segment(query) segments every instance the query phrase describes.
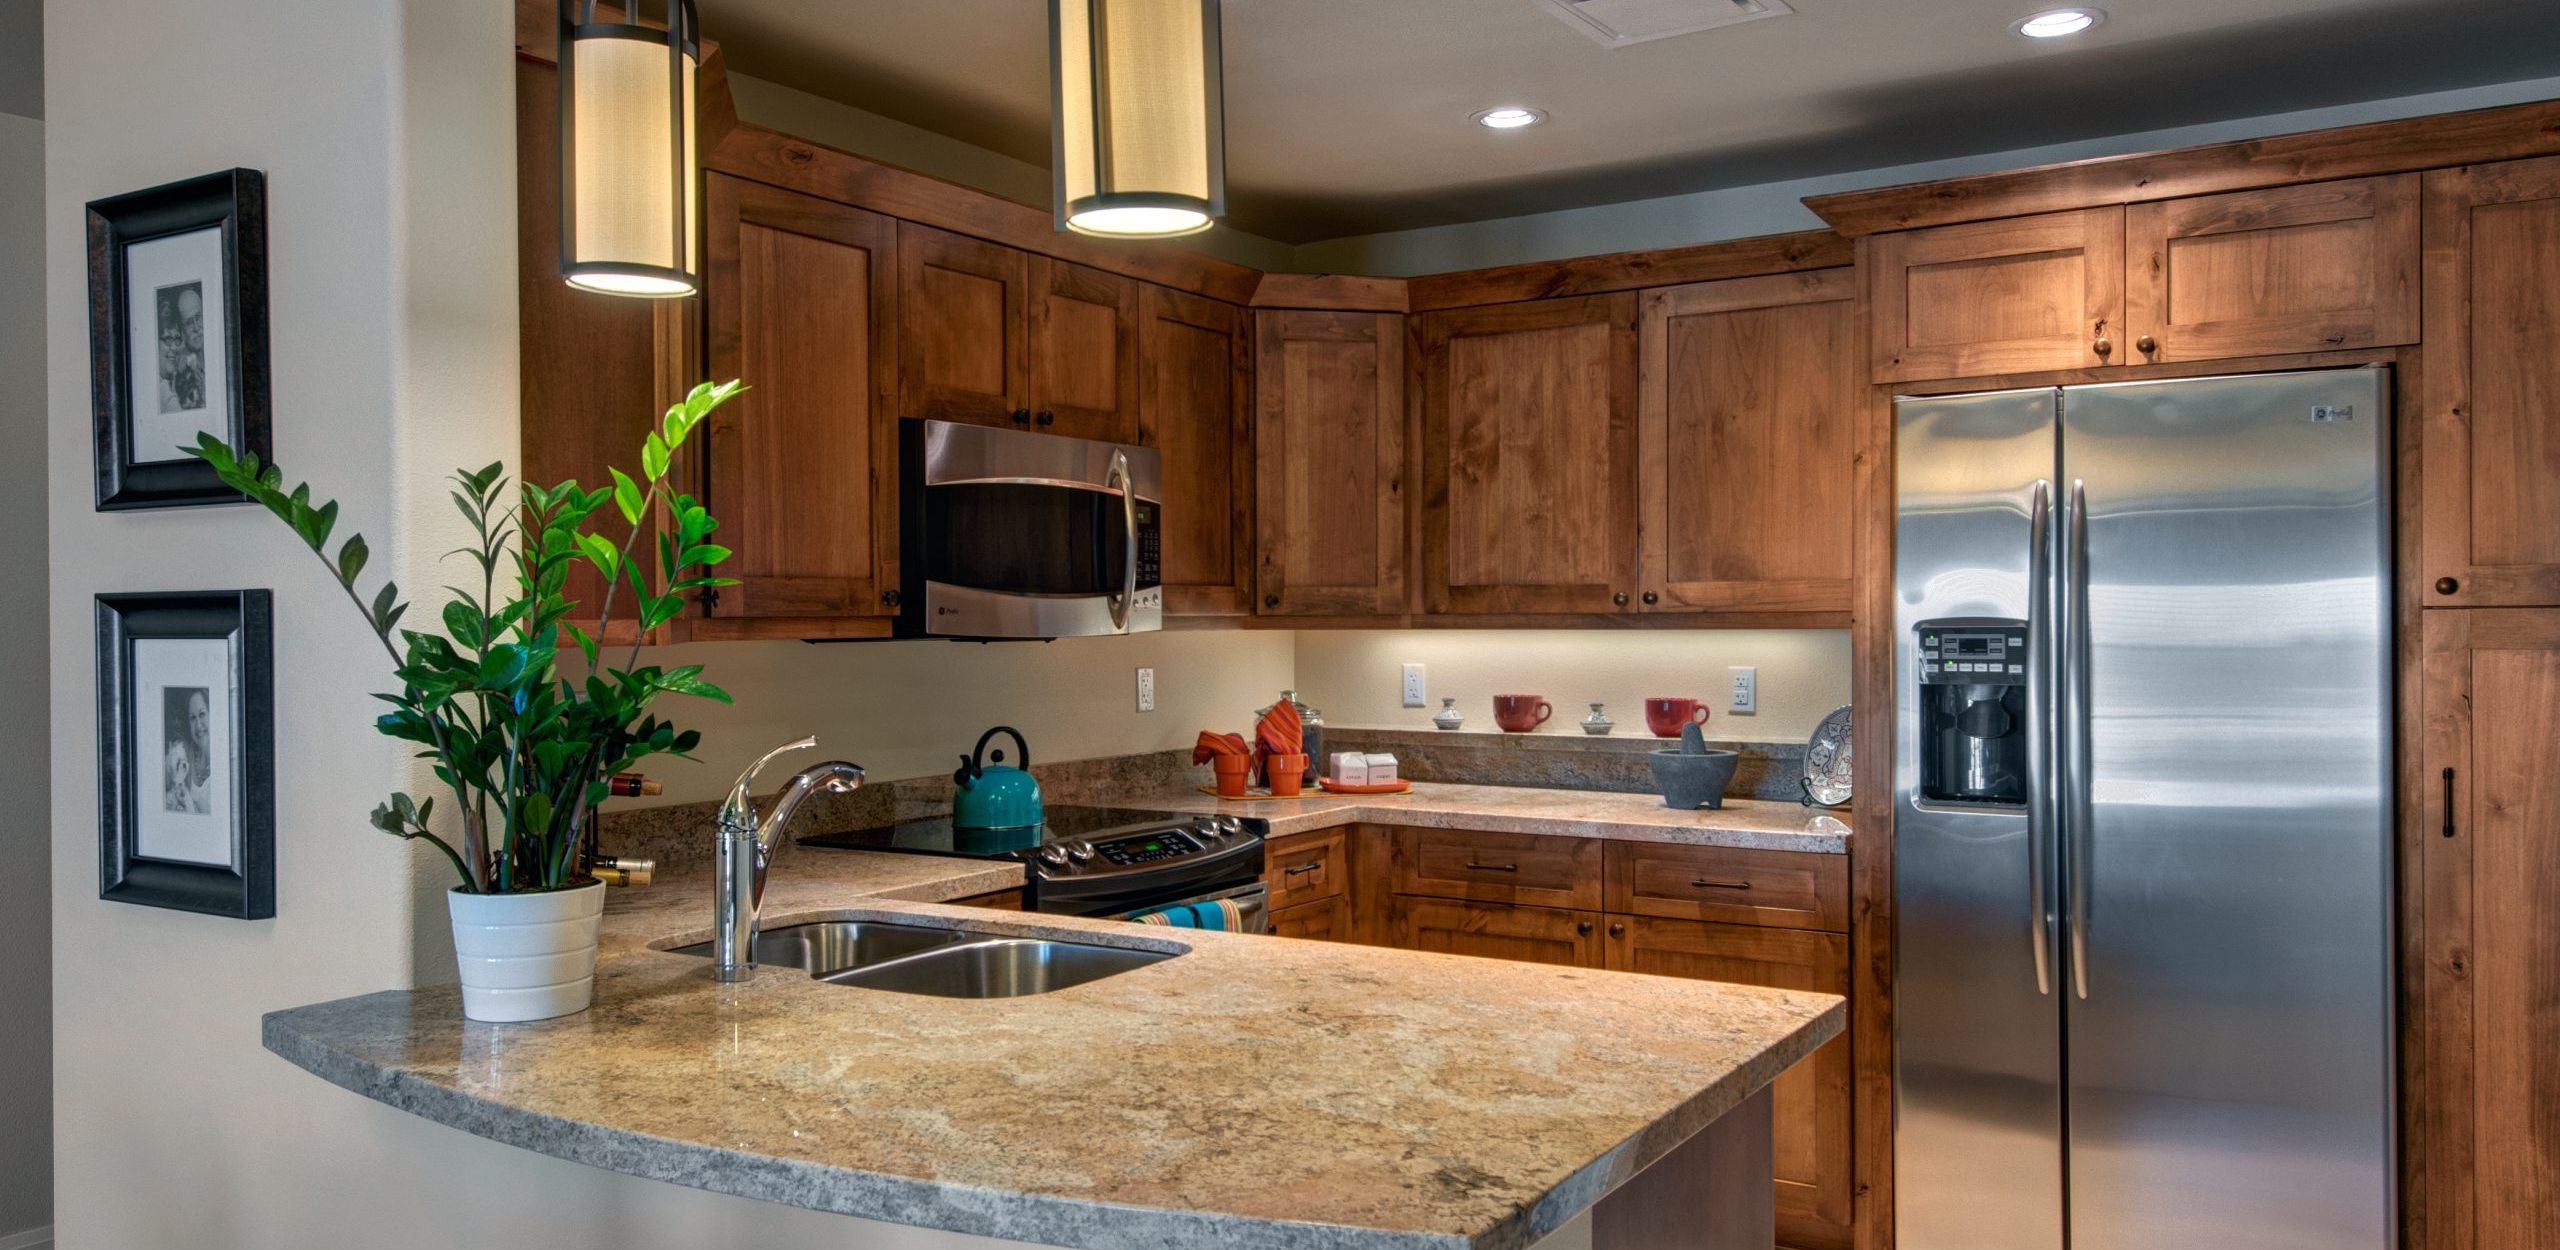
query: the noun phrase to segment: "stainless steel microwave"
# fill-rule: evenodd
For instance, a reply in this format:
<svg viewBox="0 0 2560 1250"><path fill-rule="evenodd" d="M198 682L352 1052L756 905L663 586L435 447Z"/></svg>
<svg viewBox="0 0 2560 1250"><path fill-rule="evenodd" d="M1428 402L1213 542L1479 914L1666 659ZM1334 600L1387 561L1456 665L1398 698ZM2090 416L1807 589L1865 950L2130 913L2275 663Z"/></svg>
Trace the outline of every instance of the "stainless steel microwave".
<svg viewBox="0 0 2560 1250"><path fill-rule="evenodd" d="M901 421L901 565L898 633L903 636L1022 639L1123 634L1159 630L1162 617L1159 454L1154 449L911 417Z"/></svg>

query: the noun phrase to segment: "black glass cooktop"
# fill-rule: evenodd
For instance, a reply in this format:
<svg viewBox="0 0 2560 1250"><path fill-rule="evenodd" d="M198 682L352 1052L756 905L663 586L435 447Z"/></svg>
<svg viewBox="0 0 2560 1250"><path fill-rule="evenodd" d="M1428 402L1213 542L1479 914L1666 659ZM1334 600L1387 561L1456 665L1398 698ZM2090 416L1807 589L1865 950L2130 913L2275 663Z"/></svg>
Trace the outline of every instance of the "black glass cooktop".
<svg viewBox="0 0 2560 1250"><path fill-rule="evenodd" d="M1089 840L1111 833L1188 826L1194 818L1188 814L1116 808L1053 805L1046 808L1044 825L1004 829L965 829L956 827L948 817L906 821L878 827L813 835L799 840L804 846L938 854L976 858L1004 858L1048 843Z"/></svg>

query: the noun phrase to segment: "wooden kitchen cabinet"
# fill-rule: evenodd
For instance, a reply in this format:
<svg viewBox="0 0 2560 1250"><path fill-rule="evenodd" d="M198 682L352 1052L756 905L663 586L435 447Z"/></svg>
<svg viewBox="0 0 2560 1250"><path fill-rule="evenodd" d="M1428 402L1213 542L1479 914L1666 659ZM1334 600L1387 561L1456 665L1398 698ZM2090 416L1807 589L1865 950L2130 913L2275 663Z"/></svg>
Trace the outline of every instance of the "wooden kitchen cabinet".
<svg viewBox="0 0 2560 1250"><path fill-rule="evenodd" d="M1254 481L1256 491L1254 609L1259 615L1395 615L1405 610L1407 597L1407 424L1404 400L1404 318L1393 314L1267 309L1256 314Z"/></svg>
<svg viewBox="0 0 2560 1250"><path fill-rule="evenodd" d="M1027 257L1029 289L1029 396L1033 427L1041 432L1118 443L1131 443L1137 436L1139 400L1139 284L1131 279L1052 258Z"/></svg>
<svg viewBox="0 0 2560 1250"><path fill-rule="evenodd" d="M1279 910L1346 895L1350 863L1348 831L1340 828L1270 840L1266 845L1266 879L1272 909Z"/></svg>
<svg viewBox="0 0 2560 1250"><path fill-rule="evenodd" d="M1141 290L1137 359L1140 371L1135 442L1159 453L1162 487L1162 580L1167 615L1246 615L1252 533L1250 514L1253 451L1249 404L1250 350L1245 311L1233 305L1150 285Z"/></svg>
<svg viewBox="0 0 2560 1250"><path fill-rule="evenodd" d="M1780 1075L1771 1087L1779 1242L1796 1250L1840 1250L1851 1244L1852 1073L1850 1039L1844 1033ZM1609 970L1730 982L1840 995L1849 994L1849 940L1846 934L1635 916L1606 916L1606 965Z"/></svg>
<svg viewBox="0 0 2560 1250"><path fill-rule="evenodd" d="M1838 932L1847 931L1849 915L1848 857L1791 851L1614 840L1606 844L1605 909L1613 913Z"/></svg>
<svg viewBox="0 0 2560 1250"><path fill-rule="evenodd" d="M1390 903L1390 945L1403 949L1597 969L1605 965L1605 948L1597 913L1536 907L1399 896Z"/></svg>
<svg viewBox="0 0 2560 1250"><path fill-rule="evenodd" d="M1027 428L1030 407L1029 256L1011 248L903 221L897 227L898 288L901 307L899 343L900 416Z"/></svg>
<svg viewBox="0 0 2560 1250"><path fill-rule="evenodd" d="M736 553L721 571L740 582L720 592L715 618L853 618L891 614L887 596L898 584L897 463L895 333L899 295L895 264L897 232L893 220L844 205L714 173L707 178L707 266L704 296L712 377L743 379L749 389L714 414L707 425L708 507L723 521L719 539Z"/></svg>
<svg viewBox="0 0 2560 1250"><path fill-rule="evenodd" d="M2123 359L2124 209L2100 207L1878 235L1862 258L1870 293L1872 380L1895 382L2097 367Z"/></svg>
<svg viewBox="0 0 2560 1250"><path fill-rule="evenodd" d="M1392 889L1398 894L1595 911L1602 905L1603 842L1595 839L1467 830L1401 827L1387 831L1392 841Z"/></svg>
<svg viewBox="0 0 2560 1250"><path fill-rule="evenodd" d="M1325 941L1346 942L1351 940L1351 910L1347 898L1337 897L1271 910L1269 917L1271 935Z"/></svg>
<svg viewBox="0 0 2560 1250"><path fill-rule="evenodd" d="M1848 612L1850 604L1856 421L1866 399L1853 272L1841 269L1710 282L1645 291L1641 308L1642 607L1647 611Z"/></svg>
<svg viewBox="0 0 2560 1250"><path fill-rule="evenodd" d="M2253 190L2134 204L2125 209L2127 268L2123 361L2134 365L2398 345L2417 341L2420 321L2419 176L2403 174Z"/></svg>
<svg viewBox="0 0 2560 1250"><path fill-rule="evenodd" d="M2422 858L2420 915L2402 918L2422 930L2422 957L2410 1071L2408 1145L2416 1154L2414 1208L2423 1219L2422 1250L2470 1250L2549 1245L2560 1219L2560 1031L2560 922L2550 904L2560 886L2560 695L2560 609L2424 612L2418 830L2402 845Z"/></svg>
<svg viewBox="0 0 2560 1250"><path fill-rule="evenodd" d="M2424 175L2426 334L2421 367L2421 562L2418 579L2426 607L2560 605L2560 300L2560 156L2434 171Z"/></svg>
<svg viewBox="0 0 2560 1250"><path fill-rule="evenodd" d="M1420 367L1423 595L1434 614L1618 613L1634 603L1638 542L1637 296L1627 292L1429 313L1413 319Z"/></svg>

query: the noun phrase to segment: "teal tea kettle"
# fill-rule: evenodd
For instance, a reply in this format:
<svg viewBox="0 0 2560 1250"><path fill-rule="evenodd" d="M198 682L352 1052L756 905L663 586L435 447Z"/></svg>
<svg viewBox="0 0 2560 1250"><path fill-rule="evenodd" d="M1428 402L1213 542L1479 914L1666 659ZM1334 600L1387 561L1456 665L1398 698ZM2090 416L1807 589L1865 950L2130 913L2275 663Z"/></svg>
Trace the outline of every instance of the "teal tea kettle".
<svg viewBox="0 0 2560 1250"><path fill-rule="evenodd" d="M957 787L952 822L961 829L1024 828L1038 826L1043 822L1043 806L1039 782L1023 768L1028 766L1027 744L1019 731L1009 726L997 726L983 733L972 754L963 757L953 779ZM1001 749L990 755L987 744L999 734L1012 737L1021 767L1005 766Z"/></svg>

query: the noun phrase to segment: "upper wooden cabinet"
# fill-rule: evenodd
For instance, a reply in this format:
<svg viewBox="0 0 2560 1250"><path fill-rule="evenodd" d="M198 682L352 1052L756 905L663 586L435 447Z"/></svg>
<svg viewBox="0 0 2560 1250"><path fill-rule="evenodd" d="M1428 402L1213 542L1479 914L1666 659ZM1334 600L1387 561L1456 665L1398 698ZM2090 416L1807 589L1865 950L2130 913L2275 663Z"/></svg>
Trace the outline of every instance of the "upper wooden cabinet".
<svg viewBox="0 0 2560 1250"><path fill-rule="evenodd" d="M995 425L1017 425L1029 412L1029 257L1013 249L903 221L897 225L898 286L901 303L899 362L899 415Z"/></svg>
<svg viewBox="0 0 2560 1250"><path fill-rule="evenodd" d="M1847 612L1850 606L1852 493L1856 423L1865 395L1852 272L1846 269L1739 279L1649 290L1642 301L1642 606L1649 611Z"/></svg>
<svg viewBox="0 0 2560 1250"><path fill-rule="evenodd" d="M1248 612L1252 453L1247 401L1250 360L1245 311L1235 306L1150 285L1143 289L1136 341L1139 378L1135 442L1159 451L1162 495L1162 578L1166 613L1174 615L1236 615ZM1102 433L1078 432L1081 437L1112 437Z"/></svg>
<svg viewBox="0 0 2560 1250"><path fill-rule="evenodd" d="M2126 210L2125 334L2131 347L2128 363L2160 363L2405 344L2417 341L2419 324L2419 179L2409 174L2302 185L2130 205Z"/></svg>
<svg viewBox="0 0 2560 1250"><path fill-rule="evenodd" d="M2425 176L2426 336L2421 365L2421 585L2427 607L2560 605L2560 298L2560 156L2431 172Z"/></svg>
<svg viewBox="0 0 2560 1250"><path fill-rule="evenodd" d="M1407 508L1403 317L1359 312L1265 311L1256 315L1255 428L1256 551L1255 610L1264 615L1394 615L1406 607Z"/></svg>
<svg viewBox="0 0 2560 1250"><path fill-rule="evenodd" d="M1427 608L1436 613L1609 613L1631 605L1637 576L1637 297L1632 292L1431 313L1417 317L1423 452L1422 582Z"/></svg>
<svg viewBox="0 0 2560 1250"><path fill-rule="evenodd" d="M712 376L742 379L749 389L713 415L708 425L708 505L723 521L719 539L736 553L721 571L741 583L720 593L715 617L865 617L891 614L887 595L898 583L895 329L899 294L894 268L897 229L891 218L716 173L707 178L707 270L704 296Z"/></svg>
<svg viewBox="0 0 2560 1250"><path fill-rule="evenodd" d="M1875 237L1865 257L1873 317L1871 364L1874 380L1891 382L2093 367L2118 359L2124 287L2124 217L2122 208L2107 207L1940 227Z"/></svg>
<svg viewBox="0 0 2560 1250"><path fill-rule="evenodd" d="M1136 438L1139 404L1139 285L1135 280L1045 257L1028 257L1030 281L1029 392L1033 427L1045 433L1124 443Z"/></svg>

